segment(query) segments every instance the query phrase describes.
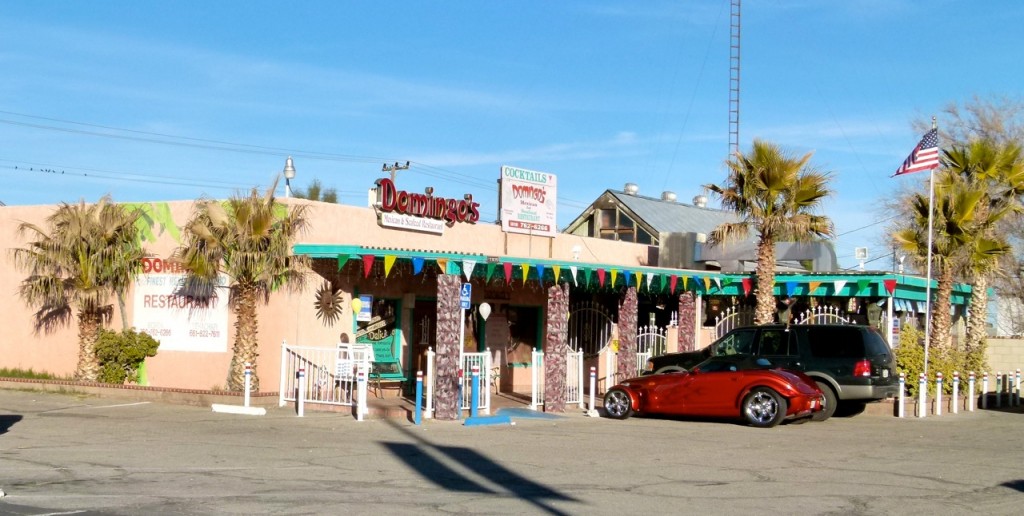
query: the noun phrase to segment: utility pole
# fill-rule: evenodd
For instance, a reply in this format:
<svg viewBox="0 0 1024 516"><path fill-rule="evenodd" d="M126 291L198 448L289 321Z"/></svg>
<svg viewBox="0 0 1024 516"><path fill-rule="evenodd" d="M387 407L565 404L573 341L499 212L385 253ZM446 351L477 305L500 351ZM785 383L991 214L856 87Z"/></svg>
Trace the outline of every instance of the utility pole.
<svg viewBox="0 0 1024 516"><path fill-rule="evenodd" d="M382 172L386 172L390 173L390 178L393 183L396 178L396 172L401 170L405 170L409 169L410 165L410 161L405 161L407 162L403 165L396 161L393 165L384 164L382 168Z"/></svg>

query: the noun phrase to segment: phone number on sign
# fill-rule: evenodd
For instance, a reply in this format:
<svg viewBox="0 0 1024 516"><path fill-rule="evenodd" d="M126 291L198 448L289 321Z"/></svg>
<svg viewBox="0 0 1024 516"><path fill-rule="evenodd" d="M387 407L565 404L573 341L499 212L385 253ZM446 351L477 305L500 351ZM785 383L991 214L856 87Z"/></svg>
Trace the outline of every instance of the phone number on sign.
<svg viewBox="0 0 1024 516"><path fill-rule="evenodd" d="M189 330L189 337L219 337L221 332L217 330Z"/></svg>

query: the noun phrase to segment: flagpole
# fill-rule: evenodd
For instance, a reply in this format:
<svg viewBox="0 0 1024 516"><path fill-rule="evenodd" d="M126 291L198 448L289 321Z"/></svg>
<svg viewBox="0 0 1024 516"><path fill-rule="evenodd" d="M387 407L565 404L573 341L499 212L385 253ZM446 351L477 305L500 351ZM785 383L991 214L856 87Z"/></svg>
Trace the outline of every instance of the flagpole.
<svg viewBox="0 0 1024 516"><path fill-rule="evenodd" d="M928 374L930 339L932 326L931 299L932 266L933 226L934 184L934 172L936 167L930 168L929 185L929 201L928 224L927 251L926 280L926 299L925 303L926 317L926 322L924 346L924 373L926 378ZM936 117L932 117L932 129L937 129Z"/></svg>

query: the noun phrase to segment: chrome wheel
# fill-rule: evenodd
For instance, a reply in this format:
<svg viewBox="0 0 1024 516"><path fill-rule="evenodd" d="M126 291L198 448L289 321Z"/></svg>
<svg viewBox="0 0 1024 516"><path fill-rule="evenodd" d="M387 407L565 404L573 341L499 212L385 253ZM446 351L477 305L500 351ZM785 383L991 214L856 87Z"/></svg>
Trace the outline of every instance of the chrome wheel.
<svg viewBox="0 0 1024 516"><path fill-rule="evenodd" d="M625 419L631 416L633 412L631 398L626 392L620 389L612 389L605 395L604 402L604 407L609 417L617 419Z"/></svg>
<svg viewBox="0 0 1024 516"><path fill-rule="evenodd" d="M745 399L743 405L743 415L749 424L759 427L771 427L780 423L785 416L787 407L785 399L773 390L765 388L756 388Z"/></svg>

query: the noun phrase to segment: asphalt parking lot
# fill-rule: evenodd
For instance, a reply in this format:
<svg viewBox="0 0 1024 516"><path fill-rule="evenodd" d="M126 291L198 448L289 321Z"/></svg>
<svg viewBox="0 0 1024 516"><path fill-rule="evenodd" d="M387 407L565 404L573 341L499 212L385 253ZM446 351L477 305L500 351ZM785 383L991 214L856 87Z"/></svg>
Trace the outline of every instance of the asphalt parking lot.
<svg viewBox="0 0 1024 516"><path fill-rule="evenodd" d="M350 415L309 412L301 419L288 409L272 409L265 417L222 414L201 408L153 403L136 403L36 392L0 390L0 514L426 514L449 513L516 514L765 514L939 514L962 513L1017 514L1024 503L1023 412L988 412L907 420L871 415L763 429L722 422L634 418L624 421L588 418L578 412L547 419L513 418L515 425L466 427L458 423L430 421L420 427L398 420L355 421Z"/></svg>

